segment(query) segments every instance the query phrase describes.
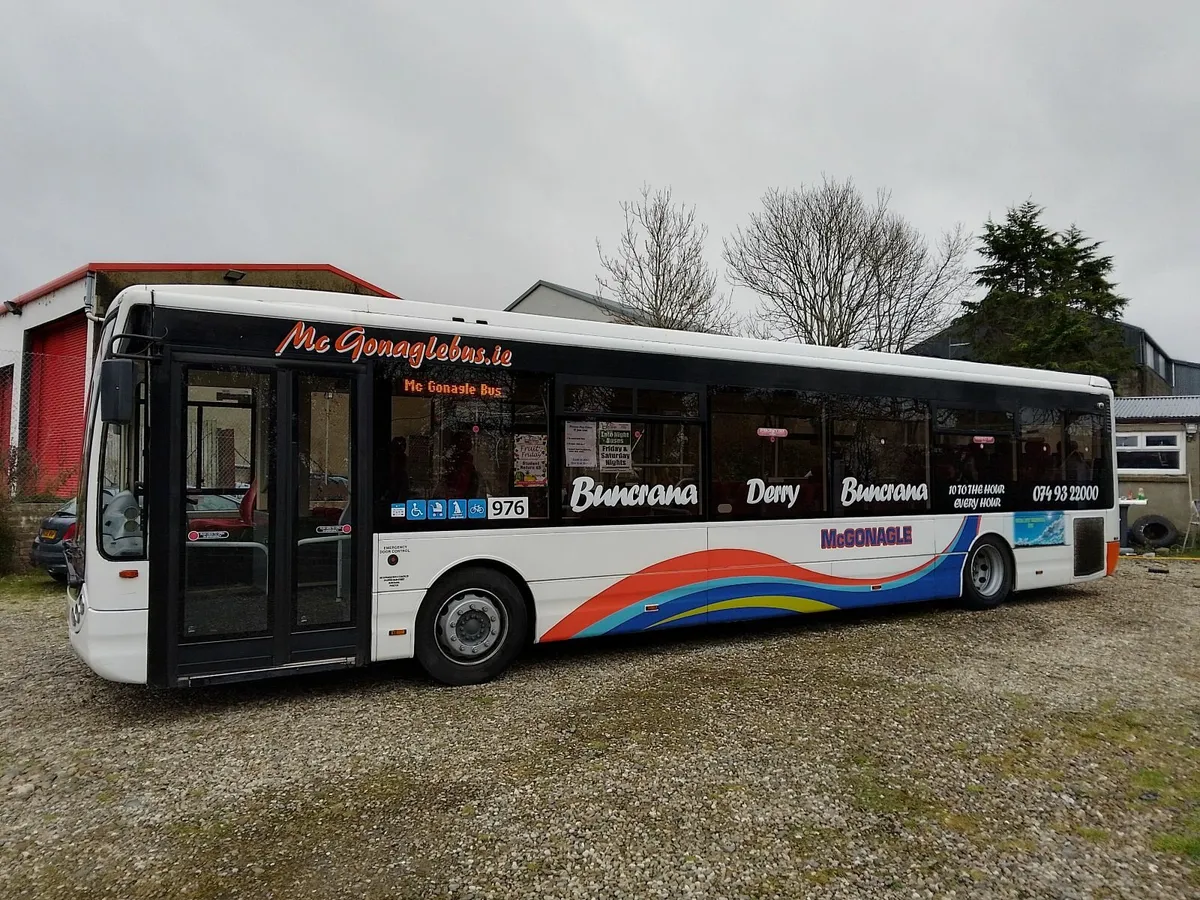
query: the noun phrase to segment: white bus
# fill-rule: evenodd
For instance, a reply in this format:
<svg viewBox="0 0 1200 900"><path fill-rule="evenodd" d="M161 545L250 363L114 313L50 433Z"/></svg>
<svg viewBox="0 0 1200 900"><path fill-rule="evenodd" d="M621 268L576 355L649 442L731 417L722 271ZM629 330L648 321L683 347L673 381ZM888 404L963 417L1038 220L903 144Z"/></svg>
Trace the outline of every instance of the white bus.
<svg viewBox="0 0 1200 900"><path fill-rule="evenodd" d="M1099 378L299 290L141 285L123 292L107 311L92 384L75 541L69 546L69 637L78 656L105 679L167 687L256 678L415 657L433 679L453 685L497 677L529 643L948 598L978 609L998 606L1014 591L1090 581L1115 571L1118 542L1111 388Z"/></svg>

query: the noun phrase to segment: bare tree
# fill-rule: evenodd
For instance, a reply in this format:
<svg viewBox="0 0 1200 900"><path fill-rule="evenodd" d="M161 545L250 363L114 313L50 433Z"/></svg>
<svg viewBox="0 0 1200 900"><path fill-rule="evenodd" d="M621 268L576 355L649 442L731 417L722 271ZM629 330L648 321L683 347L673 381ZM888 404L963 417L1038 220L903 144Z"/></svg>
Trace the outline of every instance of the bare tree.
<svg viewBox="0 0 1200 900"><path fill-rule="evenodd" d="M748 287L762 297L754 330L759 335L822 345L901 352L945 327L970 286L970 274L965 265L971 238L960 227L942 236L933 248L910 223L889 209L890 195L880 190L873 205L868 205L851 181L839 182L824 179L821 185L792 190L770 190L762 197L762 210L723 244L731 283Z"/></svg>
<svg viewBox="0 0 1200 900"><path fill-rule="evenodd" d="M597 277L598 292L602 298L607 290L625 311L614 313L618 319L629 324L702 332L728 333L734 330L736 319L731 311L728 298L717 293L717 276L704 259L704 246L708 233L707 226L696 221L695 209L673 204L671 188L661 189L652 194L649 186L642 186L639 200L621 203L625 223L615 255L606 256L598 239L597 247L601 265L606 274Z"/></svg>

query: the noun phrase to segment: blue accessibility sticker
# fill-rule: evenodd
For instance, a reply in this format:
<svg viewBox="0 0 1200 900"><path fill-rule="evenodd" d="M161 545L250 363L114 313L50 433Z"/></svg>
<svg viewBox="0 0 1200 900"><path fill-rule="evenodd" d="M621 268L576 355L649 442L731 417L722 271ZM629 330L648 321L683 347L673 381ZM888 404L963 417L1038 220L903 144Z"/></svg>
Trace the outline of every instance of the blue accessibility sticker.
<svg viewBox="0 0 1200 900"><path fill-rule="evenodd" d="M426 519L427 505L425 500L409 500L407 503L407 514L406 518L410 520L417 520L422 521Z"/></svg>

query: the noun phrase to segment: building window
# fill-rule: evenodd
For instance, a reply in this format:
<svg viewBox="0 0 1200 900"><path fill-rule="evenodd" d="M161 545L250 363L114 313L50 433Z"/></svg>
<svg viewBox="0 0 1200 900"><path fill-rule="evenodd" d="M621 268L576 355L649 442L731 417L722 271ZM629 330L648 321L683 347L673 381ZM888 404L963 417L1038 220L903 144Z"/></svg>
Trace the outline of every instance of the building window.
<svg viewBox="0 0 1200 900"><path fill-rule="evenodd" d="M1182 475L1186 473L1186 466L1184 450L1186 443L1183 432L1122 432L1116 435L1118 475Z"/></svg>
<svg viewBox="0 0 1200 900"><path fill-rule="evenodd" d="M760 389L719 388L710 397L711 418L713 512L715 520L797 518L823 515L826 508L825 454L823 444L822 407L817 397L793 391Z"/></svg>

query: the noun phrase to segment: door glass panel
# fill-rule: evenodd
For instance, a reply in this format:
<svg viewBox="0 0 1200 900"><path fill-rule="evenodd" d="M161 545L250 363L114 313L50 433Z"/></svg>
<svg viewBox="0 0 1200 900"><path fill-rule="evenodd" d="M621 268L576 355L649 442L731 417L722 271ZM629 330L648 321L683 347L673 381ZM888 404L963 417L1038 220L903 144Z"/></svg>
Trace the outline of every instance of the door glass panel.
<svg viewBox="0 0 1200 900"><path fill-rule="evenodd" d="M303 375L298 378L298 491L295 566L296 578L295 627L302 629L351 624L353 537L351 499L352 457L352 383L351 378Z"/></svg>
<svg viewBox="0 0 1200 900"><path fill-rule="evenodd" d="M271 630L270 577L270 474L274 457L273 394L270 376L243 368L191 368L187 375L185 506L182 639L188 641L262 635Z"/></svg>

